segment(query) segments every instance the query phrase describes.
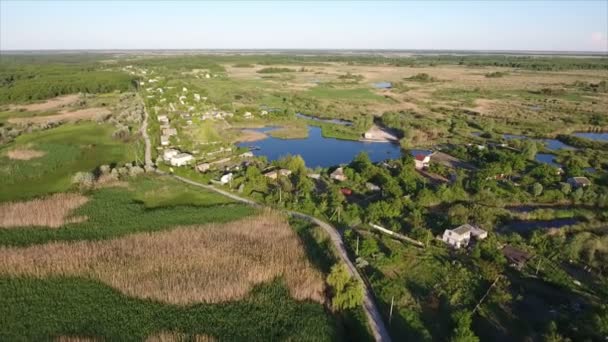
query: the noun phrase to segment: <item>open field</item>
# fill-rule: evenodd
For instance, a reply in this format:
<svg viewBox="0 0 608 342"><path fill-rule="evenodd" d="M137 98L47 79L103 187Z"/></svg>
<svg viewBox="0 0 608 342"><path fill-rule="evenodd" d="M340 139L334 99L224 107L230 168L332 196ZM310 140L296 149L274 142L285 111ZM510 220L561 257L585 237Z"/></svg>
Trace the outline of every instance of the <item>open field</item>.
<svg viewBox="0 0 608 342"><path fill-rule="evenodd" d="M75 103L79 98L79 94L72 94L68 95L52 98L42 102L29 104L25 105L20 105L10 106L14 110L21 110L33 112L38 111L46 111L54 109Z"/></svg>
<svg viewBox="0 0 608 342"><path fill-rule="evenodd" d="M186 305L199 302L216 303L241 299L247 295L255 285L271 281L277 277L283 277L292 297L299 300L312 300L324 303L324 282L320 273L312 268L297 237L283 217L275 213L265 212L260 215L220 225L182 227L165 232L136 234L118 239L96 242L51 243L23 248L5 248L0 251L0 275L15 277L83 277L102 281L125 294L136 298L151 299L167 303ZM39 255L46 255L45 260L41 262Z"/></svg>
<svg viewBox="0 0 608 342"><path fill-rule="evenodd" d="M24 202L9 202L0 204L0 228L5 228L31 226L38 226L56 228L63 226L70 223L76 223L87 219L84 217L69 217L72 211L86 203L89 200L84 196L77 194L60 193L44 198L40 198Z"/></svg>
<svg viewBox="0 0 608 342"><path fill-rule="evenodd" d="M87 109L73 110L74 111L63 110L57 114L41 116L12 118L8 119L9 123L21 124L28 123L40 123L58 121L72 122L82 120L100 120L112 113L106 108L85 108Z"/></svg>
<svg viewBox="0 0 608 342"><path fill-rule="evenodd" d="M15 142L0 148L1 152L17 150L22 148L33 149L45 153L41 157L29 160L17 160L0 153L0 175L3 180L3 190L0 195L0 201L30 198L38 195L67 190L71 185L71 177L78 171L92 171L102 164L121 163L134 160L136 155L126 143L112 138L112 128L107 125L100 125L93 123L66 125L52 129L23 135L17 138Z"/></svg>

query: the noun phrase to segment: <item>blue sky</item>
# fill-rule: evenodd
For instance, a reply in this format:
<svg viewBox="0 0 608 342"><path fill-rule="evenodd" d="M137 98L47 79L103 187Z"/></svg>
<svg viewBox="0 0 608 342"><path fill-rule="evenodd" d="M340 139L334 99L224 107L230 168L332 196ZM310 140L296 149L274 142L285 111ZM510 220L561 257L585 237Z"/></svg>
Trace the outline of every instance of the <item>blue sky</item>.
<svg viewBox="0 0 608 342"><path fill-rule="evenodd" d="M177 1L120 1L31 1L0 0L0 50L31 49L151 49L260 48L421 49L608 51L608 0L584 1L388 1L383 2L345 1L293 1L273 2L235 1L213 2Z"/></svg>

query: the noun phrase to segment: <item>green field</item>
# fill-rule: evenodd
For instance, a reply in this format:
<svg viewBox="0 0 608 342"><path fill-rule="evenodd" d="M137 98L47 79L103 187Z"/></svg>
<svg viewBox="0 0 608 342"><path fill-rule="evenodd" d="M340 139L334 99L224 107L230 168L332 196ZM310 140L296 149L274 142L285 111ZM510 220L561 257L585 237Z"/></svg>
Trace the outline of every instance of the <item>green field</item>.
<svg viewBox="0 0 608 342"><path fill-rule="evenodd" d="M3 190L0 194L0 201L29 198L49 193L65 191L71 187L71 177L77 172L82 171L91 172L101 165L106 164L118 164L135 160L137 156L132 144L128 144L112 138L113 127L91 123L66 125L44 131L22 135L14 142L0 149L0 178L2 176ZM45 152L45 156L27 161L9 159L5 154L9 149L26 148L39 150Z"/></svg>

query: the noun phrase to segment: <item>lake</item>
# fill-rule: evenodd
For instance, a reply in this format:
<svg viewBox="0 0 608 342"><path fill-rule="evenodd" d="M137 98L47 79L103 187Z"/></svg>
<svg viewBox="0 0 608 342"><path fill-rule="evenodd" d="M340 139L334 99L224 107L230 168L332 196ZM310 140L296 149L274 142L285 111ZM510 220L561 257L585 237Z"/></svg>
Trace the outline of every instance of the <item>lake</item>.
<svg viewBox="0 0 608 342"><path fill-rule="evenodd" d="M573 135L578 137L599 141L608 141L608 133L593 133L575 132L577 133L573 133Z"/></svg>
<svg viewBox="0 0 608 342"><path fill-rule="evenodd" d="M562 165L554 161L555 155L553 154L541 153L537 153L535 157L535 160L540 163L549 164L547 165L553 166L557 168L561 168L563 166Z"/></svg>
<svg viewBox="0 0 608 342"><path fill-rule="evenodd" d="M307 166L311 168L320 167L328 167L341 164L348 164L360 151L365 151L373 162L379 162L388 159L395 159L401 157L401 150L399 145L391 143L364 142L326 138L322 136L320 127L308 126L308 137L304 139L280 139L268 136L266 139L253 142L246 142L237 144L237 146L249 148L254 146L259 148L252 151L256 156L263 156L267 157L269 161L277 160L288 155L301 155L305 161ZM267 127L255 130L261 132L267 132L273 128Z"/></svg>

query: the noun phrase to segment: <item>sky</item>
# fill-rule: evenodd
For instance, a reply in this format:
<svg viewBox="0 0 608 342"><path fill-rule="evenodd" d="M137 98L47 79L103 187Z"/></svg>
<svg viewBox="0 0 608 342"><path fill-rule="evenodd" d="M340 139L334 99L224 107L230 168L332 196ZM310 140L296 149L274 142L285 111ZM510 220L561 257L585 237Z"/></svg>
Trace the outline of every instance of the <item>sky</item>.
<svg viewBox="0 0 608 342"><path fill-rule="evenodd" d="M226 1L218 2L184 1L33 1L0 0L0 50L129 49L387 49L593 51L608 52L608 0L584 1L381 1L370 2L362 1Z"/></svg>

